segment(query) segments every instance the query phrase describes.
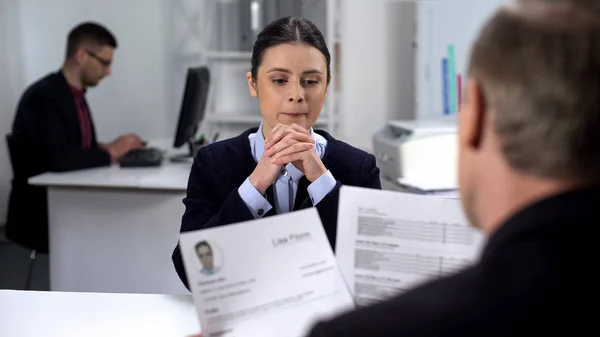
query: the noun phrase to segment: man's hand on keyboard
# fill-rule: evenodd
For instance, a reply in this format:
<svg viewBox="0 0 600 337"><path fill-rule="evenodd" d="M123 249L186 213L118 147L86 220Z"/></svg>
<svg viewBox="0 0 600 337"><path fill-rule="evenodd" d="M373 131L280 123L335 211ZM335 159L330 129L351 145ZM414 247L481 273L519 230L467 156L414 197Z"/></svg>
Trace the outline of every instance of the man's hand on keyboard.
<svg viewBox="0 0 600 337"><path fill-rule="evenodd" d="M146 142L141 139L138 135L131 133L119 137L108 145L107 148L113 162L117 161L121 157L128 152L132 150L137 149L144 147Z"/></svg>

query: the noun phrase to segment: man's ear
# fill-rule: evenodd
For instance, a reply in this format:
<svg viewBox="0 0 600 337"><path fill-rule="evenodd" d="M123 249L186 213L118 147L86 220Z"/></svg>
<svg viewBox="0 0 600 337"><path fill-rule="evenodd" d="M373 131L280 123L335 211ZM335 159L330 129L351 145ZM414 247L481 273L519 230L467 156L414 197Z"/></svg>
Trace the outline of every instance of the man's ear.
<svg viewBox="0 0 600 337"><path fill-rule="evenodd" d="M75 58L76 62L80 64L84 62L85 58L88 56L86 50L82 47L81 47L77 49L74 55L74 60Z"/></svg>
<svg viewBox="0 0 600 337"><path fill-rule="evenodd" d="M258 95L256 87L256 84L252 76L251 72L247 72L246 75L247 80L250 93L251 96L253 97L257 97Z"/></svg>
<svg viewBox="0 0 600 337"><path fill-rule="evenodd" d="M462 146L465 146L469 148L478 149L481 145L483 138L487 105L486 99L481 86L479 82L473 79L469 79L464 90L464 101L459 116L459 138Z"/></svg>

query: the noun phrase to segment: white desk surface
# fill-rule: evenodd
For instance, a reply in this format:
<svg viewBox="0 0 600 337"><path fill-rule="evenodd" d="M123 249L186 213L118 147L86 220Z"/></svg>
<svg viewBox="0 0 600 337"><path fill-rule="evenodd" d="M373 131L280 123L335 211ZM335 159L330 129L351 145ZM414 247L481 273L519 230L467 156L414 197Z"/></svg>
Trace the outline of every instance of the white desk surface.
<svg viewBox="0 0 600 337"><path fill-rule="evenodd" d="M166 155L165 159L160 167L138 168L122 168L117 165L113 165L109 167L105 167L58 173L50 172L33 177L29 179L29 184L52 187L80 187L113 188L155 189L166 190L185 191L187 188L187 184L192 163L191 159L185 163L171 163L168 157L174 154L182 153L179 151L173 151L169 150ZM170 149L165 145L170 143L164 140L152 142L149 145L164 149Z"/></svg>
<svg viewBox="0 0 600 337"><path fill-rule="evenodd" d="M184 296L142 294L78 293L0 290L0 336L38 337L100 337L117 336L130 337L134 336L155 337L184 337L200 331L195 308L191 296Z"/></svg>
<svg viewBox="0 0 600 337"><path fill-rule="evenodd" d="M60 173L49 172L30 178L29 183L33 185L39 185L53 187L61 186L64 187L81 187L116 188L155 189L185 191L187 187L191 164L183 164L163 163L160 167L142 168L121 168L116 165L106 167L82 170Z"/></svg>

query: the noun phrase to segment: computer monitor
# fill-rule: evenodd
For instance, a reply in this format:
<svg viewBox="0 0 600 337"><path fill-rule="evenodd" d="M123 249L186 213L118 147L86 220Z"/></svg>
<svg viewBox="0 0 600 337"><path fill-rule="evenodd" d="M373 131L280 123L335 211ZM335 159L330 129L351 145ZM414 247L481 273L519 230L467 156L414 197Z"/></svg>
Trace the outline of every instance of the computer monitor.
<svg viewBox="0 0 600 337"><path fill-rule="evenodd" d="M199 146L196 142L195 138L199 125L204 118L210 82L210 73L207 67L197 67L195 68L189 68L187 72L186 81L183 97L181 104L180 113L173 146L179 148L187 143L189 148L189 153L183 156L173 157L172 160L177 161L179 158L185 160L195 155Z"/></svg>

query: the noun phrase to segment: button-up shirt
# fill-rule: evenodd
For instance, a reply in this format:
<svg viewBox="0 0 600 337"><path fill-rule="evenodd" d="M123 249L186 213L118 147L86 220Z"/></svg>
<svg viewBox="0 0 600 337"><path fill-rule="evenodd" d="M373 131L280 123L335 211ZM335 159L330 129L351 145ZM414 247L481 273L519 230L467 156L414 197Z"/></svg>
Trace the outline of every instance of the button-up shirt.
<svg viewBox="0 0 600 337"><path fill-rule="evenodd" d="M273 185L276 213L281 214L293 211L295 198L298 187L298 183L304 174L293 165L293 163L289 163L283 167L281 171ZM250 182L249 176L239 188L238 191L242 199L253 214L255 218L259 218L269 212L273 206ZM315 206L328 194L332 191L336 184L336 180L328 169L327 172L313 182L308 186L307 191L314 206ZM254 159L258 163L262 157L265 149L265 142L262 130L262 122L257 132L249 135L249 139ZM327 139L314 132L311 127L310 132L311 137L315 142L314 149L321 159L325 152L327 144Z"/></svg>
<svg viewBox="0 0 600 337"><path fill-rule="evenodd" d="M73 95L74 102L76 106L80 124L81 138L81 148L90 148L92 141L92 130L89 110L85 98L85 90L81 90L73 87L71 87L71 91Z"/></svg>

